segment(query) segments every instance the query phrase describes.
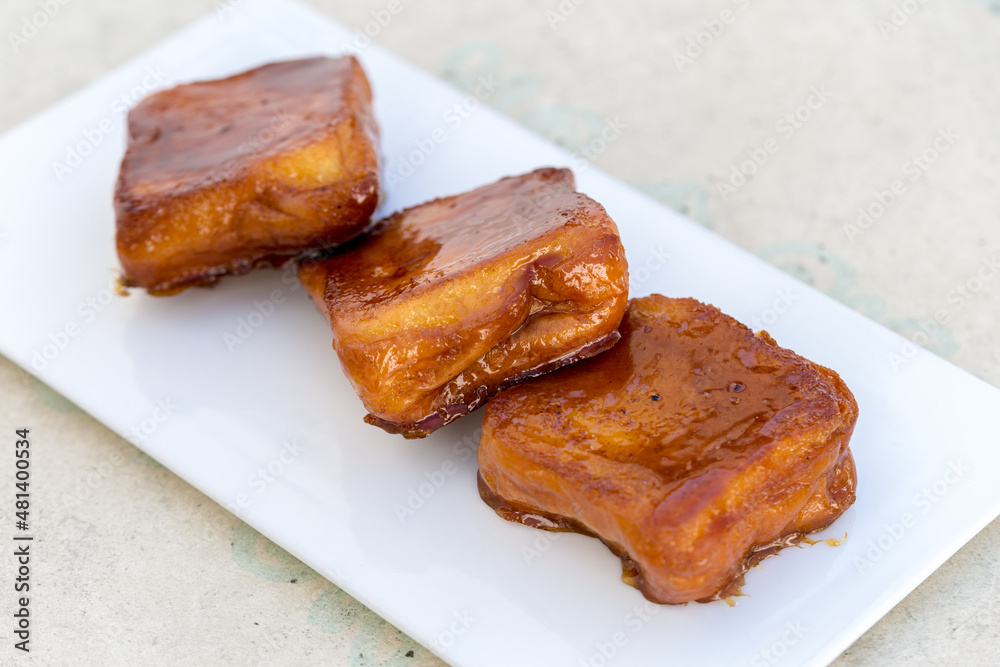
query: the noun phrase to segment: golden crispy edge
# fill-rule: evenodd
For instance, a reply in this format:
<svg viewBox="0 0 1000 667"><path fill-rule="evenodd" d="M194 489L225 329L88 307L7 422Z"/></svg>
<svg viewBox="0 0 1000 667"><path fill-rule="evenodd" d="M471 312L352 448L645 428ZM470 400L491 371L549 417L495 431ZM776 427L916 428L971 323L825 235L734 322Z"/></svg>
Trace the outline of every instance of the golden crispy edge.
<svg viewBox="0 0 1000 667"><path fill-rule="evenodd" d="M672 540L679 525L669 516L654 517L655 509L635 532L641 535L656 535L642 546L624 532L614 531L615 535L599 534L580 517L560 516L530 502L549 493L569 497L575 507L590 508L598 515L606 509L574 485L577 480L565 478L560 489L524 487L524 473L546 458L544 452L513 444L501 446L504 436L497 434L492 411L498 404L487 407L479 449L481 497L503 518L548 530L567 530L600 537L623 562L624 578L656 603L679 603L720 599L737 591L746 570L760 560L804 539L807 534L826 527L853 503L856 475L848 444L857 416L857 404L851 392L836 373L777 345L765 331L757 336L769 345L804 362L828 381L836 396L837 415L823 428L777 437L775 444L747 460L725 480L712 485L717 489L731 490L753 473L762 475L750 493L765 497L769 491L785 493L780 485L790 473L791 464L777 477L770 465L777 461L781 442L797 440L800 445L811 440L816 444L809 453L815 460L813 480L808 488L799 489L796 514L774 535L757 535L747 544L736 544L738 553L730 556L731 567L710 586L688 591L684 573L664 582L659 570L649 571L638 564L663 549L657 544ZM686 511L697 518L706 516L699 506L725 496L724 506L746 504L745 494L714 494L696 490L687 495L696 505ZM726 537L740 534L732 529L708 537L698 536L691 540L688 556L697 561L698 555L724 548ZM606 473L588 482L600 487L602 479L613 479L619 466L608 464ZM615 525L613 512L598 523ZM745 523L753 514L743 515Z"/></svg>
<svg viewBox="0 0 1000 667"><path fill-rule="evenodd" d="M133 188L128 183L125 168L129 153L124 157L115 190L116 236L119 258L124 270L119 279L120 287L143 287L153 296L173 295L191 286L211 286L224 275L238 275L257 268L282 266L305 251L344 242L363 232L381 197L378 169L380 158L377 150L379 129L374 117L370 84L360 63L352 56L346 56L353 70L345 96L347 107L355 111L337 125L328 128L324 137L338 136L362 151L352 160L366 166L332 185L345 191L335 199L321 204L324 209L340 208L348 196L350 208L355 208L357 223L347 226L339 222L331 227L327 222L321 234L293 247L261 249L245 248L237 252L213 249L203 255L206 260L193 267L182 261L178 269L168 270L169 277L163 277L163 259L143 260L133 259L128 247L142 241L159 225L171 222L173 208L180 207L182 212L193 204L205 209L205 216L218 207L214 199L228 197L229 189L222 186L229 181L245 179L242 169L229 179L192 193L154 196L151 201L132 202L127 193ZM290 227L318 224L281 209L286 207L311 209L317 196L320 202L332 195L331 185L322 185L289 199L290 188L276 180L271 188L285 192L283 207L276 208L265 201L259 206L256 199L246 201L240 209L245 217L254 215L253 210ZM372 193L363 201L357 201L354 192ZM262 68L256 68L229 78L244 77ZM348 135L360 138L355 142L344 136L344 127L349 127ZM150 208L163 209L155 215L147 214ZM151 95L170 93L172 89ZM199 252L193 248L192 254L197 257Z"/></svg>
<svg viewBox="0 0 1000 667"><path fill-rule="evenodd" d="M476 356L463 359L461 367L445 368L436 363L434 369L441 376L434 385L417 391L404 386L407 379L393 378L391 383L396 391L430 400L446 392L445 400L434 401L420 416L412 418L391 417L376 404L380 394L363 384L359 375L367 382L374 382L371 369L355 362L353 358L371 354L371 343L366 341L350 344L344 342L338 329L340 322L333 306L338 298L324 282L326 313L331 321L335 348L347 375L370 412L365 421L391 432L414 438L422 437L482 405L493 393L518 381L544 373L577 360L598 354L612 346L618 339L617 327L624 313L627 302L627 262L614 223L598 203L586 197L595 224L584 234L598 236L565 257L548 273L556 273L559 266L572 267L599 250L620 277L607 285L608 298L575 311L533 313L530 307L533 297L531 284L517 293L525 299L515 322L489 339ZM517 368L505 378L492 378L478 385L483 388L475 394L450 390L484 367L504 367L508 359L516 356L518 343L531 345L531 338L559 321L590 316L598 322L580 330L584 333L566 344L566 348L553 357ZM399 336L382 341L382 346L404 345L413 332L406 330ZM308 273L323 271L323 262L336 263L335 257L299 266ZM310 277L309 282L314 285L313 298L318 301L320 282ZM429 333L421 328L418 338L423 338ZM466 322L455 325L462 329ZM511 312L505 305L501 311Z"/></svg>

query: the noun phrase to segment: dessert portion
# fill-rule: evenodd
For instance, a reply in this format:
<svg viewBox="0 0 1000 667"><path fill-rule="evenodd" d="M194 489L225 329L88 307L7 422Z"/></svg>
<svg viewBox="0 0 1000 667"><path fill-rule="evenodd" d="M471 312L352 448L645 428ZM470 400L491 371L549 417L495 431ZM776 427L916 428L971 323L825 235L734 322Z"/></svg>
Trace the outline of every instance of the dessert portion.
<svg viewBox="0 0 1000 667"><path fill-rule="evenodd" d="M835 521L855 500L856 472L848 446L858 413L854 397L837 374L777 345L765 331L757 334L715 308L692 300L652 296L631 300L620 328L622 340L607 353L500 392L487 405L479 451L481 497L503 518L547 530L580 532L598 537L622 559L625 580L654 602L673 604L717 599L737 593L747 567Z"/></svg>
<svg viewBox="0 0 1000 667"><path fill-rule="evenodd" d="M371 233L328 256L300 263L300 279L331 323L334 345L344 370L370 414L365 420L393 433L419 438L480 406L500 388L603 351L619 340L618 327L627 303L628 267L616 226L599 203L576 191L570 170L545 168L401 211L378 223Z"/></svg>
<svg viewBox="0 0 1000 667"><path fill-rule="evenodd" d="M259 266L279 266L304 249L345 242L365 229L379 199L377 128L373 114L371 90L364 72L355 57L320 57L270 64L224 79L183 85L148 96L128 114L128 147L122 162L115 193L118 254L123 268L122 285L145 288L154 295L173 294L191 286L212 284L225 274L241 274Z"/></svg>

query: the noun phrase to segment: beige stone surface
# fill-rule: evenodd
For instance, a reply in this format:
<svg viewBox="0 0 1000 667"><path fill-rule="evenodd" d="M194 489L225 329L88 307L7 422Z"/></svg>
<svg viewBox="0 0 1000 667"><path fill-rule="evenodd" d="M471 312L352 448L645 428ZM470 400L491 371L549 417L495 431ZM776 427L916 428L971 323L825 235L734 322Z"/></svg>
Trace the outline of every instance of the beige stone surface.
<svg viewBox="0 0 1000 667"><path fill-rule="evenodd" d="M480 75L494 75L502 84L488 103L517 121L575 151L590 144L609 120L627 126L594 163L892 329L921 341L919 325L942 313L947 320L926 346L975 375L1000 385L1000 280L973 280L983 264L1000 254L1000 4L994 0L865 0L777 2L773 0L570 1L403 2L404 9L375 37L378 43L461 87L471 87ZM23 657L0 645L0 663L32 665L306 665L433 665L436 658L153 461L6 360L0 360L0 435L27 425L34 444L33 520L36 524L33 652ZM216 7L210 0L5 0L0 6L0 130L9 129ZM1000 664L1000 522L994 522L842 655L840 665ZM388 0L310 2L344 24L361 29ZM859 207L869 208L898 179L901 193L866 229L856 226ZM734 170L765 145L774 149L746 183L726 189ZM676 57L726 10L728 23L687 61ZM10 43L44 6L59 9L24 43ZM12 498L0 492L0 517L12 516ZM12 593L3 586L0 610L11 609ZM931 150L940 132L954 138ZM928 150L924 167L912 159Z"/></svg>

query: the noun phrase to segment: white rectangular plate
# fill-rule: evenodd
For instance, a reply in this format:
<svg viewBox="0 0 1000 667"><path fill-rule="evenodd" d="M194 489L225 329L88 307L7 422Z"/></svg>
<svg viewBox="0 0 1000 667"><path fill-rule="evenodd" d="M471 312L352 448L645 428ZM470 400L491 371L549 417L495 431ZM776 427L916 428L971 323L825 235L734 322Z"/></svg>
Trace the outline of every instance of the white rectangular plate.
<svg viewBox="0 0 1000 667"><path fill-rule="evenodd" d="M108 287L115 265L112 191L124 145L123 106L157 87L230 74L268 61L341 50L353 35L310 10L278 0L244 0L220 16L208 17L0 138L0 169L5 217L0 223L1 351L155 458L448 661L456 665L747 664L823 664L830 661L1000 512L995 421L1000 411L1000 392L922 350L894 369L889 356L903 349L904 340L591 167L577 172L580 189L604 204L620 228L633 272L633 293L695 296L749 323L767 313L781 291L791 289L799 298L768 327L779 343L838 371L855 393L862 412L852 444L859 472L858 503L823 536L850 536L843 546L790 549L751 572L739 603L647 608L640 594L619 581L619 562L596 539L550 535L501 520L477 498L473 450L479 415L465 418L423 441L407 441L361 423L364 410L339 369L326 323L289 273L263 272L163 299L113 296ZM390 184L385 212L543 166L568 164L570 156L484 107L456 126L447 112L463 95L374 45L360 55L374 84L387 168L394 170L402 158L423 163L401 183ZM425 160L413 152L440 128L445 138ZM291 464L279 464L283 443L294 439L303 451ZM265 484L252 475L267 464L284 469ZM164 421L159 400L176 406Z"/></svg>

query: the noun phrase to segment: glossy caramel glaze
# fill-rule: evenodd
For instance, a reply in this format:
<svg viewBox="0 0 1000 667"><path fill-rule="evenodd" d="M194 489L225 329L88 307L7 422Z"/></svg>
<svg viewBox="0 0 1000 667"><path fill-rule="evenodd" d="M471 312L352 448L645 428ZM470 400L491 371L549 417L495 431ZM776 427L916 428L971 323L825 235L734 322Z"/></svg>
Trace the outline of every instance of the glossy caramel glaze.
<svg viewBox="0 0 1000 667"><path fill-rule="evenodd" d="M856 473L848 445L857 416L857 402L837 374L777 345L765 331L757 334L716 309L693 300L652 296L632 300L620 328L622 340L607 353L500 392L487 406L479 450L481 495L503 518L550 530L572 530L599 537L624 559L625 579L652 601L666 604L705 601L733 594L748 566L832 522L855 501Z"/></svg>
<svg viewBox="0 0 1000 667"><path fill-rule="evenodd" d="M300 278L331 322L334 345L344 369L370 413L366 420L391 432L419 438L477 407L500 388L607 349L618 339L617 329L627 302L627 264L615 224L599 204L574 190L572 173L563 169L541 169L521 176L508 178L463 194L436 200L398 213L378 224L372 233L325 258L300 263Z"/></svg>
<svg viewBox="0 0 1000 667"><path fill-rule="evenodd" d="M129 113L128 147L121 166L115 194L118 254L124 270L123 285L145 287L151 294L171 294L193 285L213 284L221 275L244 273L258 266L280 265L304 249L332 245L352 238L366 227L378 201L377 127L373 116L370 87L359 63L351 56L333 59L322 57L269 64L226 79L183 85L148 96Z"/></svg>

